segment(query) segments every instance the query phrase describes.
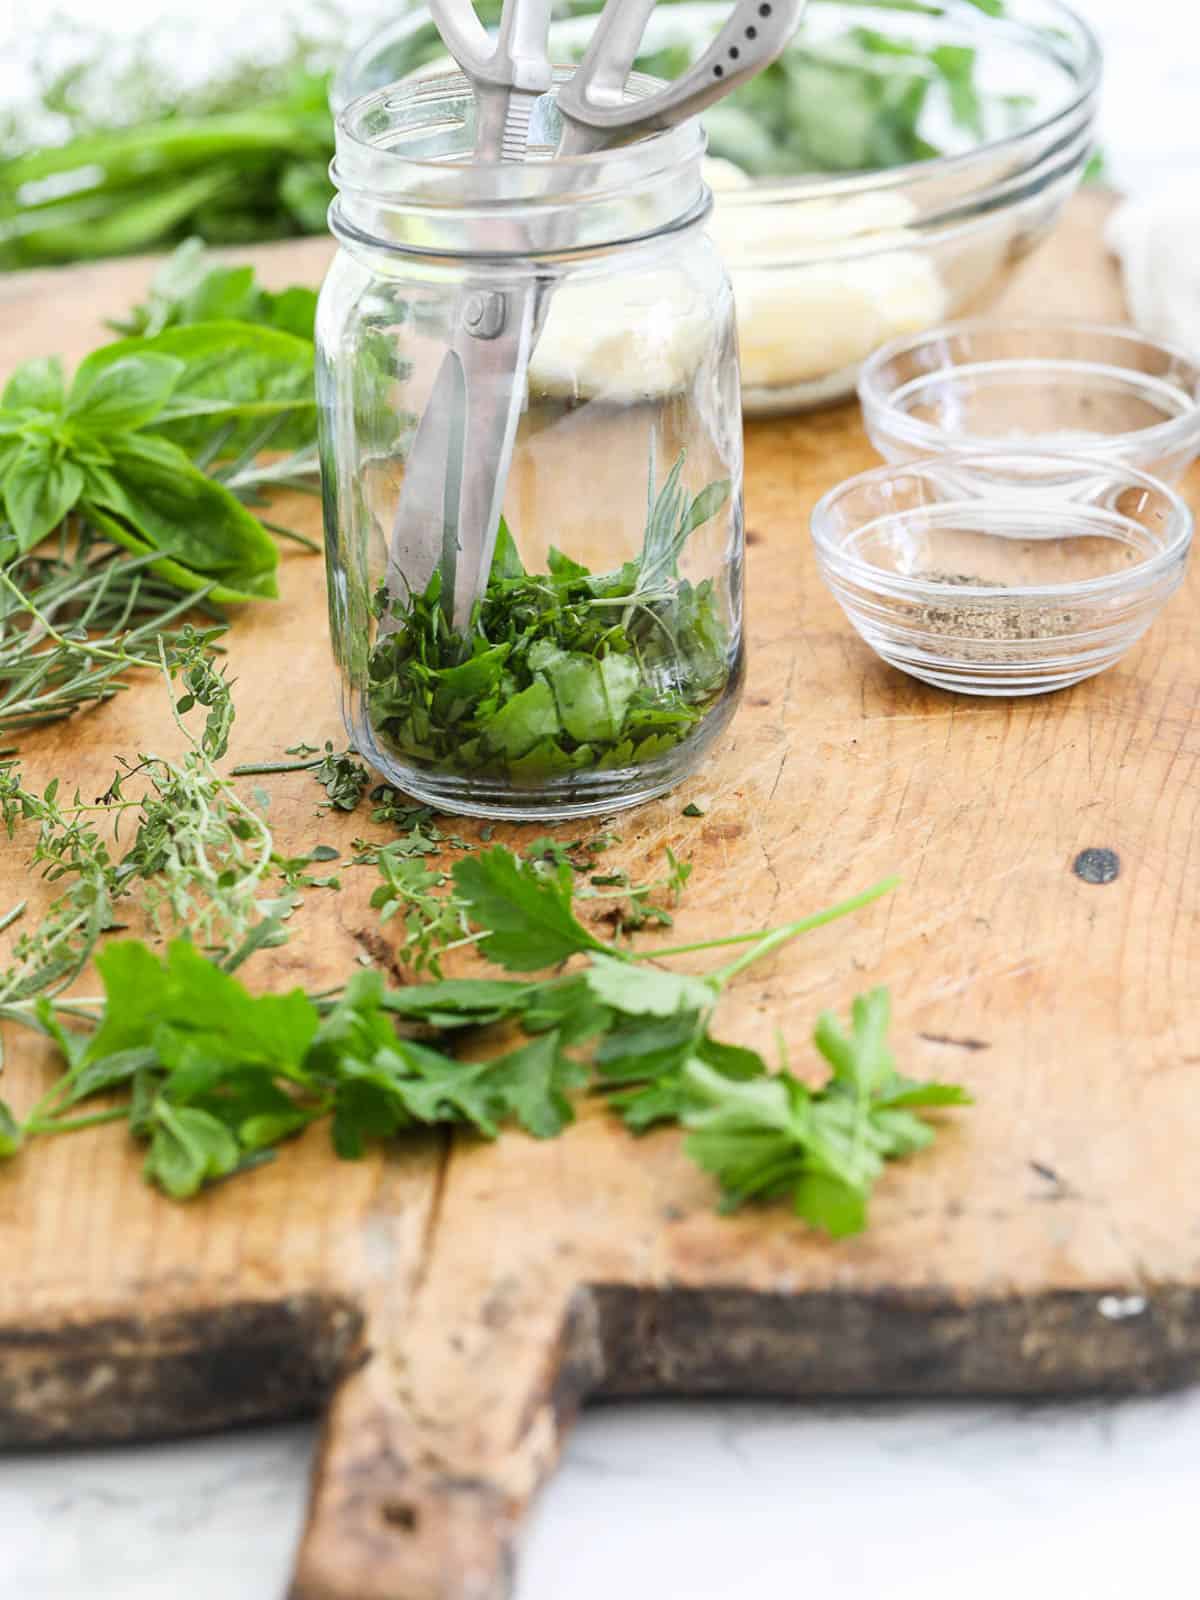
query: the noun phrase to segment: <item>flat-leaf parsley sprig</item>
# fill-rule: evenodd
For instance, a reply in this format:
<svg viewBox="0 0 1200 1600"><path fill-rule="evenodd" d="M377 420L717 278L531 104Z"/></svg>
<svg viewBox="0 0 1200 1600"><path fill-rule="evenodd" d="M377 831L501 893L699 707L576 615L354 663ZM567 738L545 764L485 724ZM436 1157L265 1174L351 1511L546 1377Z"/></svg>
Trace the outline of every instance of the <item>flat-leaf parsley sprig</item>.
<svg viewBox="0 0 1200 1600"><path fill-rule="evenodd" d="M64 1032L47 1001L39 1005L40 1024L57 1039L67 1064L66 1073L25 1119L0 1111L0 1152L12 1153L36 1135L67 1131L84 1121L126 1118L132 1135L147 1146L146 1176L178 1199L263 1159L271 1147L325 1117L338 1155L358 1158L372 1141L426 1126L460 1126L488 1139L511 1121L536 1138L555 1137L573 1120L572 1092L588 1087L608 1097L635 1131L668 1120L688 1128L688 1153L718 1179L726 1206L787 1193L798 1216L837 1235L865 1226L869 1193L886 1160L915 1151L933 1135L918 1111L967 1101L958 1086L914 1083L896 1073L886 1042L887 1002L881 990L857 1002L850 1036L823 1017L816 1042L834 1071L815 1092L788 1071L773 1075L757 1052L714 1039L709 1028L722 992L748 967L804 933L868 904L892 887L887 881L815 914L775 928L653 951L654 959L744 944L729 963L702 977L648 964L646 955L602 941L575 916L573 869L565 862L538 865L497 846L454 863L454 895L482 955L518 977L447 979L388 992L378 972L358 972L338 997L310 998L300 991L255 997L187 942L175 941L161 961L136 940L111 944L97 960L105 990L104 1012L90 1040ZM95 1114L79 1108L101 1092L119 1102ZM483 1029L504 1023L511 1029L501 1048Z"/></svg>

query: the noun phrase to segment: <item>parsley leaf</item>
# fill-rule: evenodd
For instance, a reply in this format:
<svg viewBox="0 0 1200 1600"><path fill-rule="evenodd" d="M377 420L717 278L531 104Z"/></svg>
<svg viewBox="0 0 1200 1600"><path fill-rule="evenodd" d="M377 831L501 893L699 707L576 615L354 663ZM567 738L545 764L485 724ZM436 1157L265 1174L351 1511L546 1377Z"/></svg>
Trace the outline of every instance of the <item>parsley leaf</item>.
<svg viewBox="0 0 1200 1600"><path fill-rule="evenodd" d="M584 928L572 914L573 876L569 867L560 865L549 871L527 862L523 863L501 846L457 862L452 870L455 887L472 921L487 932L480 947L484 956L511 971L534 971L558 964L579 951L607 951L607 947Z"/></svg>
<svg viewBox="0 0 1200 1600"><path fill-rule="evenodd" d="M599 1000L625 1015L666 1017L684 1013L708 1012L716 1002L718 991L710 981L647 966L635 965L607 954L594 953L585 976L588 986Z"/></svg>
<svg viewBox="0 0 1200 1600"><path fill-rule="evenodd" d="M438 982L412 986L387 993L382 1002L386 1009L398 1016L445 1030L486 1025L518 1015L527 1015L531 997L537 986L514 981L486 979L449 979Z"/></svg>
<svg viewBox="0 0 1200 1600"><path fill-rule="evenodd" d="M252 995L231 971L272 935L273 921L256 923L214 962L186 938L173 941L161 958L135 939L110 944L96 957L105 1003L90 1038L72 1028L91 1003L54 1003L49 994L75 976L111 922L111 906L126 879L171 864L179 884L193 881L176 858L194 800L226 793L209 763L227 744L232 713L226 682L205 660L188 658L182 706L205 705L209 720L192 753L199 790L183 782L188 772L148 758L154 801L125 801L119 772L102 803L137 807L141 821L134 849L115 867L79 799L64 811L53 782L37 797L0 771L0 822L41 821L41 856L58 876L75 874L77 895L63 899L50 929L16 939L16 966L0 976L0 1012L37 1027L60 1047L67 1069L22 1123L0 1102L0 1157L11 1157L30 1137L120 1119L146 1148L145 1177L178 1200L269 1158L269 1148L326 1118L337 1155L356 1160L376 1140L421 1128L460 1127L488 1139L513 1122L535 1138L555 1138L574 1117L571 1092L590 1084L636 1133L666 1121L684 1125L690 1155L717 1179L725 1209L783 1194L807 1222L837 1236L865 1227L870 1193L887 1160L914 1154L934 1137L918 1111L969 1102L958 1085L916 1082L898 1073L888 1040L889 1000L881 989L855 1000L848 1032L829 1012L818 1020L813 1038L831 1073L815 1092L787 1069L772 1075L757 1052L714 1039L708 1029L718 997L744 970L801 934L866 905L892 885L886 883L787 925L657 951L658 960L734 944L744 947L735 960L703 977L673 972L599 941L574 915L574 870L590 872L595 849L538 840L536 862L499 846L457 862L451 879L409 852L407 838L372 851L383 878L372 899L385 917L405 918L406 945L431 959L456 943L479 945L484 955L520 974L583 958L577 970L541 979L449 979L388 993L378 971L357 971L336 999L291 993ZM235 823L259 841L261 865L302 880L305 865L335 856L327 846L284 861L242 807ZM616 872L591 875L639 907L651 888ZM689 870L668 852L670 892L678 894ZM482 1028L511 1025L498 1052ZM103 1093L115 1103L77 1115L79 1105Z"/></svg>
<svg viewBox="0 0 1200 1600"><path fill-rule="evenodd" d="M187 940L172 941L162 963L138 940L113 943L95 959L105 991L106 1013L83 1058L85 1064L122 1052L153 1045L161 1056L164 1037L191 1037L231 1062L271 1064L286 1069L299 1067L318 1030L318 1011L299 989L282 995L251 996L238 981L208 960Z"/></svg>
<svg viewBox="0 0 1200 1600"><path fill-rule="evenodd" d="M685 1071L691 1063L699 1063L734 1081L746 1081L764 1076L767 1067L755 1051L717 1041L702 1030L702 1018L682 1016L665 1021L644 1022L613 1031L602 1041L595 1057L606 1088L616 1088L607 1098L632 1132L640 1133L662 1121L679 1121L695 1100Z"/></svg>
<svg viewBox="0 0 1200 1600"><path fill-rule="evenodd" d="M734 1209L748 1201L789 1194L796 1214L837 1238L866 1227L870 1192L886 1160L911 1154L931 1141L934 1131L905 1107L968 1104L969 1096L955 1085L916 1085L896 1074L886 1035L890 1009L887 991L879 989L855 999L848 1036L830 1013L820 1017L813 1039L833 1071L825 1086L814 1092L786 1069L775 1075L736 1080L698 1059L690 1060L684 1072L685 1103L680 1116L689 1133L687 1151L721 1185L723 1209Z"/></svg>
<svg viewBox="0 0 1200 1600"><path fill-rule="evenodd" d="M235 1170L241 1157L238 1142L219 1120L203 1111L187 1107L174 1107L161 1097L156 1102L154 1114L155 1124L145 1164L145 1175L175 1199L190 1198L209 1180L226 1176Z"/></svg>
<svg viewBox="0 0 1200 1600"><path fill-rule="evenodd" d="M564 1089L586 1082L589 1073L560 1054L558 1032L541 1034L488 1066L485 1080L501 1111L512 1115L527 1132L540 1139L557 1137L575 1116Z"/></svg>

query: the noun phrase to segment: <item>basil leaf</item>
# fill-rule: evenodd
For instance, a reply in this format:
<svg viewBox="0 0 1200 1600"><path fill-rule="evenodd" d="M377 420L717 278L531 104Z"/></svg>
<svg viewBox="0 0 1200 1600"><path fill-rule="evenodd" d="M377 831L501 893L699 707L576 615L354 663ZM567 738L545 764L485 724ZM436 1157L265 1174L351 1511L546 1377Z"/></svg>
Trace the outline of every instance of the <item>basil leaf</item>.
<svg viewBox="0 0 1200 1600"><path fill-rule="evenodd" d="M277 594L274 572L237 582L214 579L164 555L152 562L147 570L186 593L200 593L217 605L241 604L264 598L275 598ZM153 555L154 546L131 530L129 526L93 502L87 504L87 517L111 542L138 555Z"/></svg>
<svg viewBox="0 0 1200 1600"><path fill-rule="evenodd" d="M171 357L152 353L126 355L114 362L96 361L105 353L101 350L86 358L77 369L67 406L67 412L76 426L90 432L105 434L111 430L137 429L157 417L184 371L184 362Z"/></svg>
<svg viewBox="0 0 1200 1600"><path fill-rule="evenodd" d="M264 320L277 329L310 342L314 339L317 292L302 285L294 285L282 291L264 294L265 305L253 320Z"/></svg>
<svg viewBox="0 0 1200 1600"><path fill-rule="evenodd" d="M239 422L222 445L222 457L237 456L261 432L264 417L281 416L279 427L271 433L270 448L299 448L315 439L316 404L312 342L275 328L232 321L169 327L151 339L125 339L94 352L86 364L96 370L122 362L131 356L169 358L182 364L181 375L165 413L155 422L155 429L188 451L195 451L212 436L214 423Z"/></svg>
<svg viewBox="0 0 1200 1600"><path fill-rule="evenodd" d="M179 446L153 435L133 433L113 440L111 471L90 471L84 502L123 520L144 543L130 547L154 549L206 578L213 578L243 593L269 597L277 595L274 575L278 560L277 547L258 521L228 490L198 469Z"/></svg>
<svg viewBox="0 0 1200 1600"><path fill-rule="evenodd" d="M24 363L15 370L0 396L0 409L8 411L29 410L55 412L62 411L65 397L65 381L61 360L57 357L33 359Z"/></svg>
<svg viewBox="0 0 1200 1600"><path fill-rule="evenodd" d="M38 440L28 443L10 466L4 478L4 507L21 551L28 551L50 533L79 500L84 484L84 473L73 461L56 456L51 442Z"/></svg>
<svg viewBox="0 0 1200 1600"><path fill-rule="evenodd" d="M269 325L311 342L313 338L317 291L297 285L276 293L265 290L256 281L253 268L212 265L201 239L195 237L185 240L156 272L145 303L133 308L124 319L110 319L108 325L120 334L151 338L167 327L217 321L232 321Z"/></svg>
<svg viewBox="0 0 1200 1600"><path fill-rule="evenodd" d="M238 267L216 266L207 271L185 296L180 311L179 321L186 324L224 320L241 321L254 311L258 296L253 266L246 265Z"/></svg>

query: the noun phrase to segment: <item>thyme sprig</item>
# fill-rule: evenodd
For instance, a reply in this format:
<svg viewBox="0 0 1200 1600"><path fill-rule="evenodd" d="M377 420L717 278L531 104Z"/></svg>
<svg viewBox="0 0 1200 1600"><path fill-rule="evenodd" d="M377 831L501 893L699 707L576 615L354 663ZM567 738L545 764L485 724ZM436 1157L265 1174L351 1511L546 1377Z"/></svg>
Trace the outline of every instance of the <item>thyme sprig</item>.
<svg viewBox="0 0 1200 1600"><path fill-rule="evenodd" d="M236 966L253 947L280 942L295 900L265 893L277 869L272 833L260 811L245 801L217 764L226 753L234 712L227 672L213 663L210 636L191 630L171 649L160 640L157 665L168 685L181 684L183 692L173 703L174 718L187 743L178 759L145 753L133 761L121 759L105 792L88 801L77 789L70 800L61 799L56 778L40 793L26 786L19 762L0 764L0 822L11 840L22 825L34 824L37 830L31 865L63 889L36 926L20 931L8 967L0 972L0 1018L28 1021L79 977L103 936L117 924L121 902L137 887L138 899L159 929L183 928ZM118 853L122 823L136 828L128 851ZM201 729L193 731L183 719L197 707L206 714ZM3 920L10 926L23 908L15 906Z"/></svg>

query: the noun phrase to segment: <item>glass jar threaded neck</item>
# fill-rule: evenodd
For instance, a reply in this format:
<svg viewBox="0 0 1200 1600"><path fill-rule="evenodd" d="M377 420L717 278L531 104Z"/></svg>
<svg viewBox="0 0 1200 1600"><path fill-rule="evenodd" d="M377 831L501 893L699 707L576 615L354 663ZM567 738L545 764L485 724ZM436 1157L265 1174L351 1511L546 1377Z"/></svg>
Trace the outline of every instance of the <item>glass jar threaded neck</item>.
<svg viewBox="0 0 1200 1600"><path fill-rule="evenodd" d="M530 158L524 163L474 164L470 159L474 141L474 103L468 79L456 72L408 80L361 97L344 108L337 120L337 152L331 171L338 193L330 209L330 227L342 242L424 256L500 259L554 258L608 250L695 225L708 215L712 198L700 171L706 140L695 121L617 149L564 159L553 157L559 123L553 88L538 104L531 123ZM629 91L640 96L660 86L656 79L634 74ZM556 69L556 86L569 76L569 69Z"/></svg>

